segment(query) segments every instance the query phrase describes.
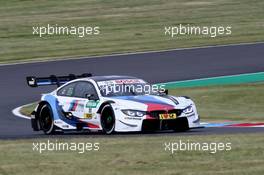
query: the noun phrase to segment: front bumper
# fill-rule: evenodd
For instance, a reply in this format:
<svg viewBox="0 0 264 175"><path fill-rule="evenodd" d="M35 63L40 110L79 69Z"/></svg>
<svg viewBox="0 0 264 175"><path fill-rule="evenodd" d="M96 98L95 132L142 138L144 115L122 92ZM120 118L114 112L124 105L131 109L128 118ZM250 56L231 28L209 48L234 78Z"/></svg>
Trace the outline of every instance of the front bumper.
<svg viewBox="0 0 264 175"><path fill-rule="evenodd" d="M199 128L200 124L199 119L200 121L199 115L195 112L186 116L183 115L186 115L179 112L181 111L175 110L171 110L173 111L168 111L171 112L176 113L178 117L175 119L162 119L164 120L159 119L159 114L165 112L163 111L154 111L150 112L145 116L141 118L139 117L129 117L118 111L116 111L116 116L118 116L116 123L115 131L120 132L129 132L148 131L152 131L173 130L177 130L181 131L190 129L195 128Z"/></svg>
<svg viewBox="0 0 264 175"><path fill-rule="evenodd" d="M180 118L165 120L149 119L143 120L142 127L142 131L154 131L171 130L180 130L178 131L184 130L188 130L189 128L189 123L187 118L185 117L178 117Z"/></svg>

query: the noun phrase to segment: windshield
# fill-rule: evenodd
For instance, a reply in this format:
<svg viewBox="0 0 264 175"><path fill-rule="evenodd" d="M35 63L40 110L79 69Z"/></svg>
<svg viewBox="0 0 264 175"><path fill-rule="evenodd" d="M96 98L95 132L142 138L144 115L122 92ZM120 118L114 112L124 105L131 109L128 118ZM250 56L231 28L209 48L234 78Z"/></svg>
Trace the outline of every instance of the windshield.
<svg viewBox="0 0 264 175"><path fill-rule="evenodd" d="M102 96L110 97L117 96L126 96L145 95L157 95L159 94L158 89L158 87L153 88L154 85L151 85L144 81L145 80L137 79L119 79L117 80L101 81L97 82L98 85Z"/></svg>

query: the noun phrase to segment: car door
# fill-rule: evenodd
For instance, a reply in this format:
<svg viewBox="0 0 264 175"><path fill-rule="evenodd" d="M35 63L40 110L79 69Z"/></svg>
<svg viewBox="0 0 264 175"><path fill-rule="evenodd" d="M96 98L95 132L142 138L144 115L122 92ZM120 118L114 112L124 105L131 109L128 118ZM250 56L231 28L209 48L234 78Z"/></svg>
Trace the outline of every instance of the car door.
<svg viewBox="0 0 264 175"><path fill-rule="evenodd" d="M78 81L69 84L60 89L57 93L59 104L63 108L64 112L69 112L76 117L83 119L92 119L96 114L96 108L99 101L98 95L95 88L93 84L87 81ZM88 96L94 96L89 101Z"/></svg>
<svg viewBox="0 0 264 175"><path fill-rule="evenodd" d="M58 90L57 95L58 98L57 98L59 102L59 106L61 106L64 112L71 113L75 116L77 117L81 117L82 113L83 104L82 104L84 100L79 100L74 97L75 88L78 83L79 82L74 82L69 84L68 84L63 87L62 88Z"/></svg>
<svg viewBox="0 0 264 175"><path fill-rule="evenodd" d="M85 81L81 81L77 83L74 89L74 101L75 99L78 103L77 108L79 107L78 115L80 118L87 119L91 119L96 116L96 109L99 102L99 98L95 88L93 84L89 82Z"/></svg>

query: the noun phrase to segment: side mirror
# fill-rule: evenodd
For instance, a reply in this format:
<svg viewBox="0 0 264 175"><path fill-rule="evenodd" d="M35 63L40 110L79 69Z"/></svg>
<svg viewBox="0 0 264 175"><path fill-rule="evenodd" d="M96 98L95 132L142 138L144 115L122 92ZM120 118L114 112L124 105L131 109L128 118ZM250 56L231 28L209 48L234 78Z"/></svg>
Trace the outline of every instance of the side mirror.
<svg viewBox="0 0 264 175"><path fill-rule="evenodd" d="M94 94L86 94L86 98L89 100L96 100L94 101L99 100L98 96Z"/></svg>

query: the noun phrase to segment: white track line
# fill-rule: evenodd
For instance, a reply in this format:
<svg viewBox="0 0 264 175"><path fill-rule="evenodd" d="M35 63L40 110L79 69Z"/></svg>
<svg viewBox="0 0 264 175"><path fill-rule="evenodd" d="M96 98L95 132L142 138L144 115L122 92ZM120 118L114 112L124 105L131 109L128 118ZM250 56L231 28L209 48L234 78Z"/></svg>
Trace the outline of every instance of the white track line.
<svg viewBox="0 0 264 175"><path fill-rule="evenodd" d="M21 108L22 108L29 105L28 103L27 105L23 105L16 108L12 110L12 112L15 116L26 119L30 119L30 117L22 114L20 112Z"/></svg>
<svg viewBox="0 0 264 175"><path fill-rule="evenodd" d="M37 63L48 62L54 62L70 60L77 60L94 58L107 57L123 56L130 55L144 54L153 53L169 52L174 51L192 50L201 49L217 48L221 47L238 46L251 45L260 44L264 44L264 42L252 42L247 43L229 44L223 45L219 45L205 46L195 47L183 48L171 49L167 49L156 51L143 51L127 53L113 54L93 56L86 56L75 58L72 57L68 58L54 58L56 60L51 60L52 58L46 58L48 59L42 58L36 58L35 60L21 61L23 62L13 63L6 63L1 64L0 62L0 66L18 65L23 64Z"/></svg>

